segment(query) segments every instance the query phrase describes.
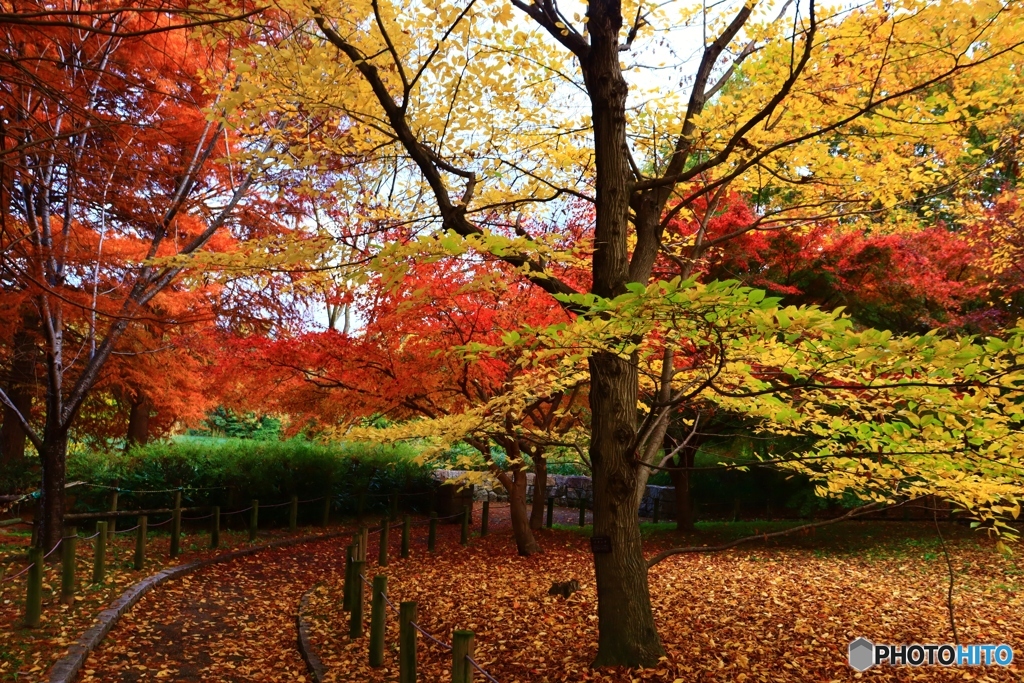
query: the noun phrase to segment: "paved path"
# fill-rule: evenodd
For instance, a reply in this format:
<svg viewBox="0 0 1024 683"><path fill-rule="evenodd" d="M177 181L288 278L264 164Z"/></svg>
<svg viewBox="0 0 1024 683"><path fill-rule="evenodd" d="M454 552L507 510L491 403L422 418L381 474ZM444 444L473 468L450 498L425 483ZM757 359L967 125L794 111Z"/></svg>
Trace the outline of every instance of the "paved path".
<svg viewBox="0 0 1024 683"><path fill-rule="evenodd" d="M152 681L209 683L310 681L310 677L296 646L295 613L302 594L319 582L341 582L343 573L346 537L282 548L272 549L224 563L213 565L154 589L120 620L98 649L89 656L77 680L81 683L130 683ZM491 504L490 530L497 533L509 533L508 504ZM460 524L440 524L437 548L458 543ZM414 546L425 545L427 528L418 524L413 533ZM391 529L392 556L397 558L401 536L400 529ZM369 551L374 564L377 554L377 534L371 534ZM576 510L558 511L557 519L572 517ZM479 503L474 516L474 531L479 531Z"/></svg>

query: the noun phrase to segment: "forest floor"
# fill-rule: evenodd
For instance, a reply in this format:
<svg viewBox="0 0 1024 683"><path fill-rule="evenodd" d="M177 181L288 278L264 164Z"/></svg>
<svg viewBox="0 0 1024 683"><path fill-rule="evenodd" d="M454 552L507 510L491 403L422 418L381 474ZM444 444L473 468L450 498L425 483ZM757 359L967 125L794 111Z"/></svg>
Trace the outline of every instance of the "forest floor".
<svg viewBox="0 0 1024 683"><path fill-rule="evenodd" d="M491 506L491 534L460 547L458 525L441 525L435 554L426 551L426 526L415 527L411 559L398 558L400 534L392 532L391 563L378 571L376 536L371 534L368 574L386 573L391 601L417 600L420 626L448 644L456 627L475 631L475 660L500 683L571 681L722 681L945 680L1020 681L1024 667L877 667L859 675L847 666L847 644L861 635L881 644L952 642L946 599L950 576L933 523L849 522L718 553L675 556L651 569L650 586L657 624L667 655L657 667L643 670L589 670L597 643L597 604L587 527L576 527L576 510L559 510L556 529L538 532L544 553L528 558L515 556L505 506ZM152 590L118 624L88 660L79 682L187 681L310 681L296 646L295 614L302 595L313 588L307 611L313 647L329 670L327 682L397 681L397 620L389 613L384 668L370 669L367 660L367 639L348 639L348 617L340 608L345 540L337 539L266 551L205 568ZM990 539L959 525L941 524L955 573L954 600L957 627L961 643L1007 643L1024 653L1024 563L996 552ZM20 626L24 586L21 580L0 584L0 680L43 680L47 669L91 622L94 615L129 585L156 570L158 562L138 573L131 570L128 544L112 553L121 565L102 589L86 590L73 608L58 607L47 591L43 627L32 632ZM792 522L703 523L695 534L679 538L668 524L642 524L648 554L673 545L710 545L741 536L777 530ZM441 648L420 637L419 680L429 683L449 680L450 658ZM582 588L568 599L547 595L552 582L578 579ZM46 583L59 591L59 566L48 569ZM185 562L209 552L196 547L178 559ZM88 541L80 551L82 563L92 562ZM240 534L229 534L232 545L247 545ZM197 536L182 547L200 546L204 536ZM261 541L285 534L265 531ZM5 547L0 537L0 568Z"/></svg>

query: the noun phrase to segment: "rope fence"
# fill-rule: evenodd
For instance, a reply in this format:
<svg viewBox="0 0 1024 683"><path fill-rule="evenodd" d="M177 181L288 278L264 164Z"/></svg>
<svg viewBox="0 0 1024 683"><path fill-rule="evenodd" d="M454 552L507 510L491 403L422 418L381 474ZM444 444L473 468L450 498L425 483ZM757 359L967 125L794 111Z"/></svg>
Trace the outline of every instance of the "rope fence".
<svg viewBox="0 0 1024 683"><path fill-rule="evenodd" d="M144 567L149 533L152 529L169 525L170 537L169 557L174 560L181 551L182 521L193 522L209 520L210 549L219 547L221 518L249 514L248 525L249 542L256 541L259 525L259 510L288 508L288 531L296 532L299 506L324 501L320 526L328 526L336 493L301 499L294 495L287 501L261 505L255 498L248 507L222 512L218 506L182 508L182 494L199 491L218 490L227 487L183 487L163 489L135 489L84 482L72 482L66 488L81 486L110 491L111 509L103 512L66 513L65 522L73 525L80 521L96 520L96 531L90 535L80 535L74 526L68 526L65 536L45 554L38 548L29 548L27 566L12 575L0 577L0 583L9 583L28 575L28 594L25 604L25 624L30 627L38 627L41 620L42 596L42 576L45 569L44 562L64 546L61 574L61 603L73 604L76 584L75 570L77 542L90 542L94 544L92 584L101 584L105 581L108 547L108 540L133 533L136 537L134 568L139 571ZM118 494L173 494L173 507L138 510L117 509ZM402 529L403 557L408 555L410 521L408 515L403 522L387 523L365 534L382 533L387 537L392 529ZM391 514L396 516L399 499L425 495L433 496L433 492L364 495L372 498L387 497L392 501ZM455 519L464 513L439 517L432 513L432 518L420 523L431 524L431 540L435 537L436 523ZM122 517L135 518L137 522L134 526L117 530L116 520ZM19 518L8 520L4 524L32 524ZM38 492L19 496L17 500L38 498ZM166 516L161 522L149 522L150 515ZM182 511L210 512L184 517ZM395 611L395 605L389 602L385 605Z"/></svg>
<svg viewBox="0 0 1024 683"><path fill-rule="evenodd" d="M362 528L353 536L346 555L343 607L349 612L349 634L351 639L362 638L364 627L363 613L366 589L370 589L369 665L375 668L384 667L387 610L397 615L399 623L399 681L415 681L417 665L416 634L420 634L452 657L452 683L469 683L475 670L492 683L499 682L473 658L474 632L466 630L455 630L450 644L423 628L417 621L417 602L402 602L398 607L388 596L386 575L378 574L370 581L364 572L367 554L367 539L374 533L380 534L378 568L388 566L390 547L390 529L402 526L402 557L408 557L411 538L410 529L423 523L413 524L407 514L401 524L392 524L385 517L375 529ZM429 521L428 551L435 551L437 522L462 517L462 545L468 544L468 527L473 509L467 505L460 513L443 517L432 514ZM486 536L488 503L484 502L480 536Z"/></svg>

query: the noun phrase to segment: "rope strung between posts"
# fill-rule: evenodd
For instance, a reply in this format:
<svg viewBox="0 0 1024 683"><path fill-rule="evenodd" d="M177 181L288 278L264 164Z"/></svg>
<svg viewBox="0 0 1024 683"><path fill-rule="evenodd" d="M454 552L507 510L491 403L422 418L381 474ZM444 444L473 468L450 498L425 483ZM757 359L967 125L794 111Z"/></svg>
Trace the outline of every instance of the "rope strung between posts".
<svg viewBox="0 0 1024 683"><path fill-rule="evenodd" d="M303 500L298 501L299 504L303 504L317 501L322 500L328 497L328 496L324 495L326 496L319 496L321 497L311 499Z"/></svg>
<svg viewBox="0 0 1024 683"><path fill-rule="evenodd" d="M418 625L416 622L410 621L409 623L418 631L430 640L442 647L446 651L451 651L452 647L438 639Z"/></svg>
<svg viewBox="0 0 1024 683"><path fill-rule="evenodd" d="M113 533L118 534L129 533L129 532L137 530L142 525L137 525L135 526L127 529L114 531L116 532Z"/></svg>
<svg viewBox="0 0 1024 683"><path fill-rule="evenodd" d="M479 672L486 678L493 683L499 683L496 679L483 669L472 657L467 654L465 657L468 662Z"/></svg>
<svg viewBox="0 0 1024 683"><path fill-rule="evenodd" d="M11 576L0 580L0 583L10 581L26 573L34 567L35 563L33 562L21 571ZM54 553L61 544L64 539L62 537L49 552L44 555L43 560L44 561Z"/></svg>
<svg viewBox="0 0 1024 683"><path fill-rule="evenodd" d="M148 494L165 493L183 491L198 491L221 490L226 488L225 486L205 487L181 487L157 490L141 490L127 489L115 486L103 485L84 482L80 484L93 488L115 491L119 493L134 494Z"/></svg>
<svg viewBox="0 0 1024 683"><path fill-rule="evenodd" d="M427 638L441 647L447 652L451 652L453 648L425 630L418 624L414 621L409 620L409 624ZM481 667L468 653L465 657L467 661L491 683L500 683L496 679ZM398 615L399 611L394 605L383 591L378 592L388 607ZM358 575L363 584L372 588L371 582L369 582L364 574L360 573Z"/></svg>
<svg viewBox="0 0 1024 683"><path fill-rule="evenodd" d="M192 521L205 519L213 517L214 512L203 516L193 517L183 517L181 518L183 521L186 520Z"/></svg>

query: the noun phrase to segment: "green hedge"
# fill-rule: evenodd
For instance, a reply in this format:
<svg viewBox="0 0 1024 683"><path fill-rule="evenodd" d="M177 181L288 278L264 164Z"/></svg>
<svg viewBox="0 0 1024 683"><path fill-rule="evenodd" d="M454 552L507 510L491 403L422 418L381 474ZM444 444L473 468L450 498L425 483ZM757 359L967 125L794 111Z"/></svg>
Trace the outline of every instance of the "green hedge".
<svg viewBox="0 0 1024 683"><path fill-rule="evenodd" d="M222 438L183 437L170 442L153 444L124 453L79 452L68 456L68 480L121 488L119 506L124 509L166 507L171 499L171 493L128 493L182 488L183 506L221 505L225 510L247 506L251 498L259 499L261 506L285 502L294 494L301 499L317 498L331 492L334 512L355 514L362 496L365 513L387 510L387 495L399 493L403 509L426 510L436 484L431 477L431 468L415 464L412 449L358 443L323 445L300 440L278 442ZM110 490L81 486L74 488L74 512L107 510ZM303 515L311 520L323 509L315 505L305 505Z"/></svg>

